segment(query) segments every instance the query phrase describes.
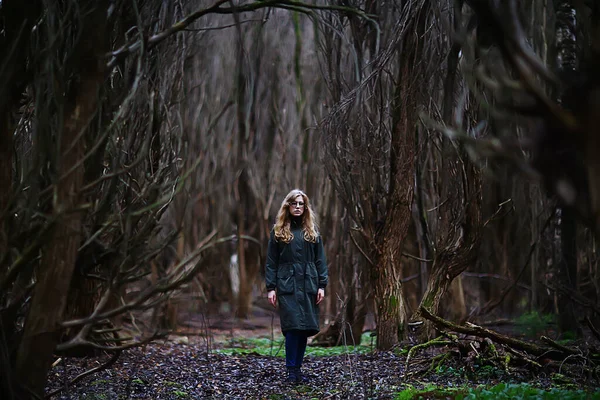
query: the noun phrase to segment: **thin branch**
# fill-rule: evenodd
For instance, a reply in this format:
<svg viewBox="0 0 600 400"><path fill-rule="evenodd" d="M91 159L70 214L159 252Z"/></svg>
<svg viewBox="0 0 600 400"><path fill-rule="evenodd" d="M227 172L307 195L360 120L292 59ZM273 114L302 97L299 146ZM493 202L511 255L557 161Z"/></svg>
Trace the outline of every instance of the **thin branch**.
<svg viewBox="0 0 600 400"><path fill-rule="evenodd" d="M182 31L189 32L200 32L216 30L221 30L230 28L235 26L237 24L233 23L235 24L230 24L218 26L217 27L197 28L187 28ZM243 24L253 22L265 22L261 19L252 19L248 20L240 21L239 24Z"/></svg>
<svg viewBox="0 0 600 400"><path fill-rule="evenodd" d="M375 264L373 262L362 248L357 242L353 235L351 230L349 233L349 235L352 241L356 247L361 253L369 263L371 266L375 266Z"/></svg>
<svg viewBox="0 0 600 400"><path fill-rule="evenodd" d="M71 327L86 324L113 317L135 308L139 307L143 307L145 302L155 295L163 294L176 288L193 278L201 266L199 259L193 267L186 271L185 267L209 248L234 239L236 235L231 235L203 245L190 254L187 258L180 262L168 276L161 280L161 283L150 287L141 292L138 296L130 302L112 310L110 310L98 315L94 318L89 317L62 322L62 327ZM213 237L217 231L213 231L208 237Z"/></svg>
<svg viewBox="0 0 600 400"><path fill-rule="evenodd" d="M495 220L498 215L505 205L512 202L512 199L509 198L503 202L498 205L498 208L491 217L487 219L485 223L483 224L482 228L484 228L491 222ZM510 211L514 210L514 204L509 210L505 212L502 216L503 217L507 216Z"/></svg>
<svg viewBox="0 0 600 400"><path fill-rule="evenodd" d="M405 257L420 261L425 262L433 262L433 260L431 259L427 259L416 256L413 255L405 252L402 252L401 255Z"/></svg>
<svg viewBox="0 0 600 400"><path fill-rule="evenodd" d="M246 12L250 12L270 7L283 9L292 8L297 11L306 12L309 10L332 11L338 11L358 16L365 19L374 25L375 29L379 32L378 24L367 14L356 8L343 6L327 5L316 5L293 1L277 0L256 1L252 3L224 8L220 7L231 0L219 0L208 8L197 10L165 30L149 38L147 42L148 49L152 48L173 34L186 29L194 22L198 19L208 14L238 14ZM141 46L141 42L137 41L132 44L125 45L115 51L108 53L106 56L111 58L107 65L110 70L122 59L128 55L138 50Z"/></svg>
<svg viewBox="0 0 600 400"><path fill-rule="evenodd" d="M508 294L517 284L521 278L531 261L534 251L538 244L539 240L536 240L531 246L526 261L517 275L513 281L508 287L504 289L501 295L495 300L490 300L476 315L482 315L488 313L502 303ZM555 215L556 209L551 214L546 221L539 234L542 235L548 227L550 222Z"/></svg>

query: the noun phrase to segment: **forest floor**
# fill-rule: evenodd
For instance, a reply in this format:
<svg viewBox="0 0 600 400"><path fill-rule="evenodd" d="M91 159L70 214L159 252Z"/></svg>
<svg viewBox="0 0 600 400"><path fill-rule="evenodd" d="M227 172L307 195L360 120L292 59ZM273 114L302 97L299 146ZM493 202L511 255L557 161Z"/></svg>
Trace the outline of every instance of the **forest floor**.
<svg viewBox="0 0 600 400"><path fill-rule="evenodd" d="M111 367L88 376L71 385L65 385L77 375L108 360L109 355L91 358L58 357L49 377L47 393L63 387L52 399L397 399L424 398L561 398L580 399L589 398L600 399L599 382L584 373L566 374L559 365L535 367L520 365L508 366L503 370L480 359L438 347L427 348L412 356L408 369L406 364L408 352L412 345L406 344L388 352L373 351L373 338L365 333L362 346L340 346L337 350L309 347L303 369L310 380L307 384L297 385L286 384L281 332L272 313L265 313L250 320L242 321L226 318L189 320L178 334L142 347L123 351Z"/></svg>

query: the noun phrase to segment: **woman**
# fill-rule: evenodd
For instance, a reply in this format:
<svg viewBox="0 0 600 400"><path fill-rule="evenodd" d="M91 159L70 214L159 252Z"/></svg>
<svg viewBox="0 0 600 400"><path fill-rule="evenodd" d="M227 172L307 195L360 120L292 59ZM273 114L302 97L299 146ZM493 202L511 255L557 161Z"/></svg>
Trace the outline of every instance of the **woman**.
<svg viewBox="0 0 600 400"><path fill-rule="evenodd" d="M286 196L280 207L269 241L265 276L269 302L275 307L279 302L281 328L285 338L286 364L288 373L287 382L298 383L305 381L301 371L301 367L307 343L307 338L319 332L319 306L325 295L325 288L328 282L328 271L322 241L317 228L315 217L308 198L301 190L295 189Z"/></svg>

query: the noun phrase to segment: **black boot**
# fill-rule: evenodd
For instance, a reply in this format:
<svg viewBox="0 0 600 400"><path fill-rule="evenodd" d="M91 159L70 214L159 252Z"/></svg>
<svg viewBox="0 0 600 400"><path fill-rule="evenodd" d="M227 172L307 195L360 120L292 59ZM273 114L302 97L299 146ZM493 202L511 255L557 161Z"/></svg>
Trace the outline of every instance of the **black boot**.
<svg viewBox="0 0 600 400"><path fill-rule="evenodd" d="M310 380L305 376L304 376L302 372L300 367L299 367L297 368L296 369L296 374L295 379L296 377L296 383L303 384L307 383Z"/></svg>
<svg viewBox="0 0 600 400"><path fill-rule="evenodd" d="M295 384L298 382L297 373L298 369L297 368L289 367L287 369L288 375L285 381L287 383Z"/></svg>

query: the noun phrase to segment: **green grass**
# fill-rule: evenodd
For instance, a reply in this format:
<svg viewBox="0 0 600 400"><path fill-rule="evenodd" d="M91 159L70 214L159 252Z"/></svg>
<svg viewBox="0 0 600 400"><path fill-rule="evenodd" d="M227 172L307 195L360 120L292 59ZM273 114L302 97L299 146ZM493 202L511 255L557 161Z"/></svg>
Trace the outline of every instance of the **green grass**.
<svg viewBox="0 0 600 400"><path fill-rule="evenodd" d="M420 389L408 384L406 388L400 392L397 393L394 398L396 400L427 399L432 398L454 398L463 393L468 389L461 387L451 387L443 388L432 384L428 384L424 387Z"/></svg>
<svg viewBox="0 0 600 400"><path fill-rule="evenodd" d="M274 339L262 337L263 338L234 338L225 343L223 348L214 351L220 354L230 355L239 354L258 354L262 355L283 357L285 356L284 339L283 335L277 335ZM306 355L316 357L349 354L362 354L370 352L373 350L369 333L365 333L362 337L361 345L355 346L350 345L344 346L327 347L307 346Z"/></svg>
<svg viewBox="0 0 600 400"><path fill-rule="evenodd" d="M600 400L600 391L591 393L580 390L569 390L561 388L541 389L525 383L517 384L506 384L502 383L494 386L480 386L473 388L463 387L449 388L440 387L430 384L420 389L410 386L395 395L395 400L427 399L432 398L445 398L449 397L458 400L468 400L479 399L484 400L507 399L538 400L556 399L565 400Z"/></svg>

